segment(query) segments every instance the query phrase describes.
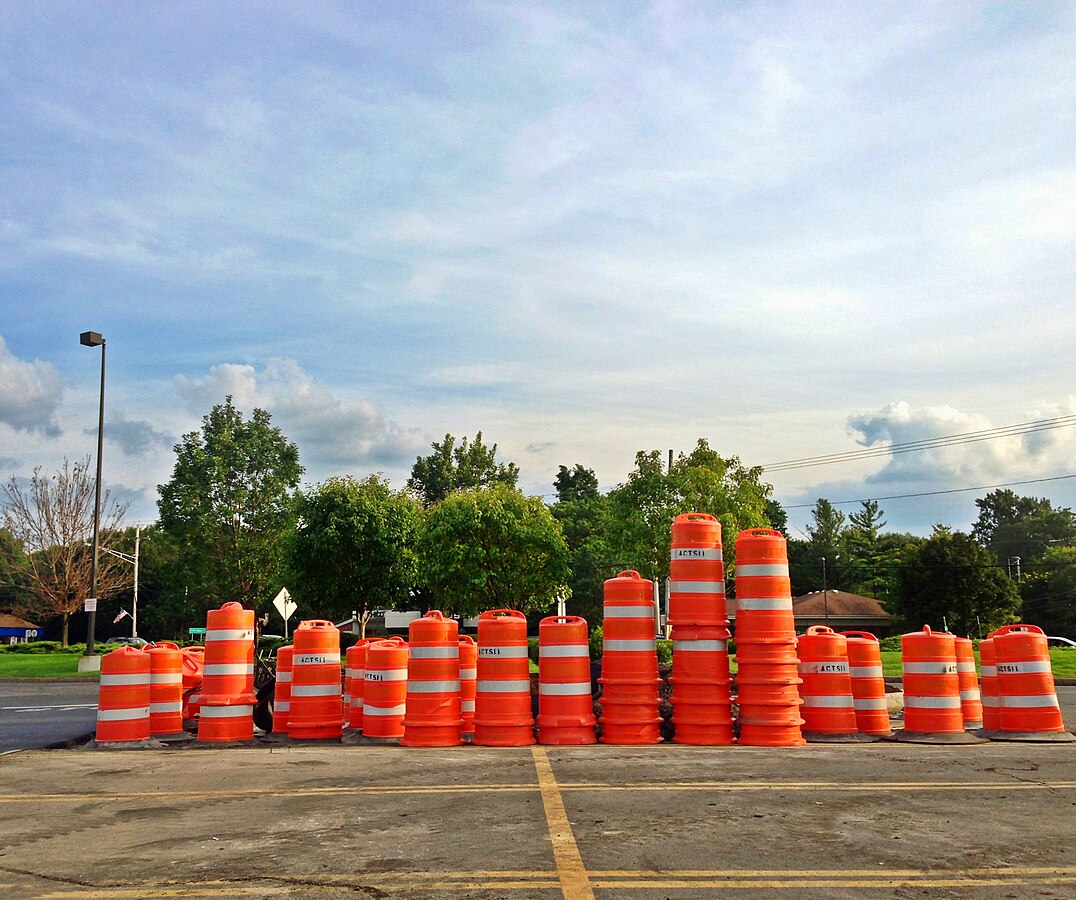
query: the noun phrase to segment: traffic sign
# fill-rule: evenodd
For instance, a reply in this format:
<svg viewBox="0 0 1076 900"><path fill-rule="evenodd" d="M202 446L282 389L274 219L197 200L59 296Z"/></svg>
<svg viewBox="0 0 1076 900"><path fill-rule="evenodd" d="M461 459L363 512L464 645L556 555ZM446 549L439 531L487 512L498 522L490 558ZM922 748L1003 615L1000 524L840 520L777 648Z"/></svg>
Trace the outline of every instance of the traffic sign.
<svg viewBox="0 0 1076 900"><path fill-rule="evenodd" d="M193 636L196 635L202 635L206 634L207 629L204 627L190 627L188 630L189 634Z"/></svg>
<svg viewBox="0 0 1076 900"><path fill-rule="evenodd" d="M273 600L273 604L284 620L287 621L295 612L298 606L291 600L291 596L286 588L282 588Z"/></svg>

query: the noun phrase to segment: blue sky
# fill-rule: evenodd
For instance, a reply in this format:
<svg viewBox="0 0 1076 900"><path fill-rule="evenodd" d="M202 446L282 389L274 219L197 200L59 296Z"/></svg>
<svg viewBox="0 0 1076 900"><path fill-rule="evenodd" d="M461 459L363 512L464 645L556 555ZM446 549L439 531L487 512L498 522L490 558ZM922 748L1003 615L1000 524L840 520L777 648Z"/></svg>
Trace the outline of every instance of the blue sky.
<svg viewBox="0 0 1076 900"><path fill-rule="evenodd" d="M21 475L94 450L97 356L77 342L79 331L100 330L110 341L105 479L132 501L132 518L153 519L157 485L171 475L172 444L230 391L242 407L264 406L299 447L309 480L381 470L401 485L416 456L442 435L483 433L521 466L524 489L547 494L558 464L588 464L607 488L625 479L637 449L689 450L698 436L754 465L1076 413L1075 86L1076 4L651 3L566 4L450 3L43 3L5 4L0 23L0 472ZM1076 428L887 459L773 474L777 497L788 504L973 486L1076 473ZM890 526L924 532L939 519L966 528L975 514L973 493L884 503ZM1066 506L1076 504L1076 478L1026 488Z"/></svg>

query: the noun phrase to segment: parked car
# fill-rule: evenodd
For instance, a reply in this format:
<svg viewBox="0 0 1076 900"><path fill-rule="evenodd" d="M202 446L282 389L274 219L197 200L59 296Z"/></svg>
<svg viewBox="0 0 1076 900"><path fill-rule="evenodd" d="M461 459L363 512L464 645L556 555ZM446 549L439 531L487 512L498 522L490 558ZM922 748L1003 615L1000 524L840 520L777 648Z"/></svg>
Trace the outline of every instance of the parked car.
<svg viewBox="0 0 1076 900"><path fill-rule="evenodd" d="M139 637L121 636L107 638L103 643L113 645L124 645L143 646L148 644L148 641Z"/></svg>
<svg viewBox="0 0 1076 900"><path fill-rule="evenodd" d="M1061 647L1076 648L1076 642L1067 638L1054 636L1047 636L1046 639L1049 645L1053 644Z"/></svg>

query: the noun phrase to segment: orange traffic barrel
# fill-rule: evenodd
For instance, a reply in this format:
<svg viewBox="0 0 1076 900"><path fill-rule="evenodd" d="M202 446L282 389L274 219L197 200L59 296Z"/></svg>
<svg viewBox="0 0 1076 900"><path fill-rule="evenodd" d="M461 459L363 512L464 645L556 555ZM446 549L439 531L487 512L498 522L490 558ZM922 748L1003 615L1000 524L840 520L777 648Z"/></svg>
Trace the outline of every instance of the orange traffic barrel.
<svg viewBox="0 0 1076 900"><path fill-rule="evenodd" d="M621 744L650 744L660 742L659 686L661 681L658 671L655 633L656 625L653 598L653 582L642 578L636 570L626 570L604 583L602 674L598 681L602 686L601 705L602 743Z"/></svg>
<svg viewBox="0 0 1076 900"><path fill-rule="evenodd" d="M586 619L576 616L550 616L539 622L539 713L537 720L539 743L551 745L579 745L596 743L589 655L589 637Z"/></svg>
<svg viewBox="0 0 1076 900"><path fill-rule="evenodd" d="M288 737L296 739L326 739L341 738L343 729L340 642L339 629L329 620L308 620L300 623L293 635L292 677L288 726Z"/></svg>
<svg viewBox="0 0 1076 900"><path fill-rule="evenodd" d="M808 628L797 644L797 653L800 660L798 671L802 681L799 691L803 704L800 712L804 721L802 728L804 738L810 742L842 740L872 740L871 736L859 734L857 726L846 638L825 625L815 625Z"/></svg>
<svg viewBox="0 0 1076 900"><path fill-rule="evenodd" d="M886 737L892 733L888 711L879 640L874 634L863 631L842 631L846 639L853 699L858 732Z"/></svg>
<svg viewBox="0 0 1076 900"><path fill-rule="evenodd" d="M965 731L960 693L955 641L953 634L935 632L927 625L921 631L904 634L901 639L904 697L904 730L896 734L896 739L904 741L926 741L938 743L966 743L980 740Z"/></svg>
<svg viewBox="0 0 1076 900"><path fill-rule="evenodd" d="M967 638L955 637L955 645L959 686L963 721L966 731L983 729L983 709L972 641Z"/></svg>
<svg viewBox="0 0 1076 900"><path fill-rule="evenodd" d="M729 745L733 743L733 726L728 644L729 633L726 628L713 628L676 626L672 632L673 648L672 698L674 733L673 742L681 744L706 746Z"/></svg>
<svg viewBox="0 0 1076 900"><path fill-rule="evenodd" d="M1066 731L1058 701L1046 636L1040 628L1032 625L1017 624L1005 626L991 633L996 671L996 682L999 701L999 730L988 737L999 740L1076 741L1076 736Z"/></svg>
<svg viewBox="0 0 1076 900"><path fill-rule="evenodd" d="M979 642L981 685L981 699L983 706L983 727L985 732L991 732L1000 730L1000 699L998 695L995 659L992 638L987 637Z"/></svg>
<svg viewBox="0 0 1076 900"><path fill-rule="evenodd" d="M182 659L183 687L185 691L198 686L202 683L205 650L204 646L193 646L181 648Z"/></svg>
<svg viewBox="0 0 1076 900"><path fill-rule="evenodd" d="M462 743L462 723L458 623L435 610L410 623L407 677L407 694L402 745L414 747L435 747L454 746Z"/></svg>
<svg viewBox="0 0 1076 900"><path fill-rule="evenodd" d="M472 637L462 634L459 638L459 669L462 725L461 733L464 738L469 741L473 738L475 728L474 723L476 696L477 662L478 646Z"/></svg>
<svg viewBox="0 0 1076 900"><path fill-rule="evenodd" d="M737 661L738 671L736 677L739 734L738 743L747 746L802 746L805 742L802 732L803 719L800 712L803 702L797 688L801 683L794 641L778 641L771 640L761 643L737 643Z"/></svg>
<svg viewBox="0 0 1076 900"><path fill-rule="evenodd" d="M97 743L121 743L147 741L150 735L151 659L149 655L128 645L106 654L101 661L96 737Z"/></svg>
<svg viewBox="0 0 1076 900"><path fill-rule="evenodd" d="M363 705L363 737L395 742L403 737L407 692L408 660L408 646L400 636L367 644L364 666Z"/></svg>
<svg viewBox="0 0 1076 900"><path fill-rule="evenodd" d="M675 516L671 528L671 546L668 623L674 627L678 625L724 628L728 626L720 522L712 515L694 512Z"/></svg>
<svg viewBox="0 0 1076 900"><path fill-rule="evenodd" d="M363 694L365 678L364 669L365 665L366 649L370 644L377 642L380 638L369 637L361 639L346 650L345 661L345 673L343 703L344 716L347 727L358 730L362 729L363 703Z"/></svg>
<svg viewBox="0 0 1076 900"><path fill-rule="evenodd" d="M276 652L276 670L273 705L273 725L272 730L274 734L287 734L290 709L293 655L294 649L293 645L286 645L278 648Z"/></svg>
<svg viewBox="0 0 1076 900"><path fill-rule="evenodd" d="M166 645L162 642L145 649L150 658L150 730L152 736L158 737L183 734L183 671L182 654L175 645Z"/></svg>
<svg viewBox="0 0 1076 900"><path fill-rule="evenodd" d="M483 612L478 619L478 648L473 743L482 746L523 746L535 743L531 698L526 615L516 610L500 609Z"/></svg>
<svg viewBox="0 0 1076 900"><path fill-rule="evenodd" d="M198 732L198 741L215 743L253 740L253 724L254 612L235 602L228 602L219 609L208 611Z"/></svg>
<svg viewBox="0 0 1076 900"><path fill-rule="evenodd" d="M795 632L787 554L787 541L780 532L770 529L748 529L739 534L736 541L736 608L735 637L738 645L747 642L786 641L794 639Z"/></svg>

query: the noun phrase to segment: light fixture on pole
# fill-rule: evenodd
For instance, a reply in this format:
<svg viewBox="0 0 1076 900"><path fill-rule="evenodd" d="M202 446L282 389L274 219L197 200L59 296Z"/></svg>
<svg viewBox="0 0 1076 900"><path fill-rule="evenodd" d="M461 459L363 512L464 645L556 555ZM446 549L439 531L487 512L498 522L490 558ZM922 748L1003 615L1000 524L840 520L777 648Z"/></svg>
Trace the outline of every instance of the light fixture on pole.
<svg viewBox="0 0 1076 900"><path fill-rule="evenodd" d="M105 364L106 339L99 333L91 331L80 333L80 345L92 347L101 346L101 368L97 451L91 570L89 597L86 601L87 621L87 646L84 656L94 657L95 627L97 596L98 554L102 475L103 430L104 426Z"/></svg>

